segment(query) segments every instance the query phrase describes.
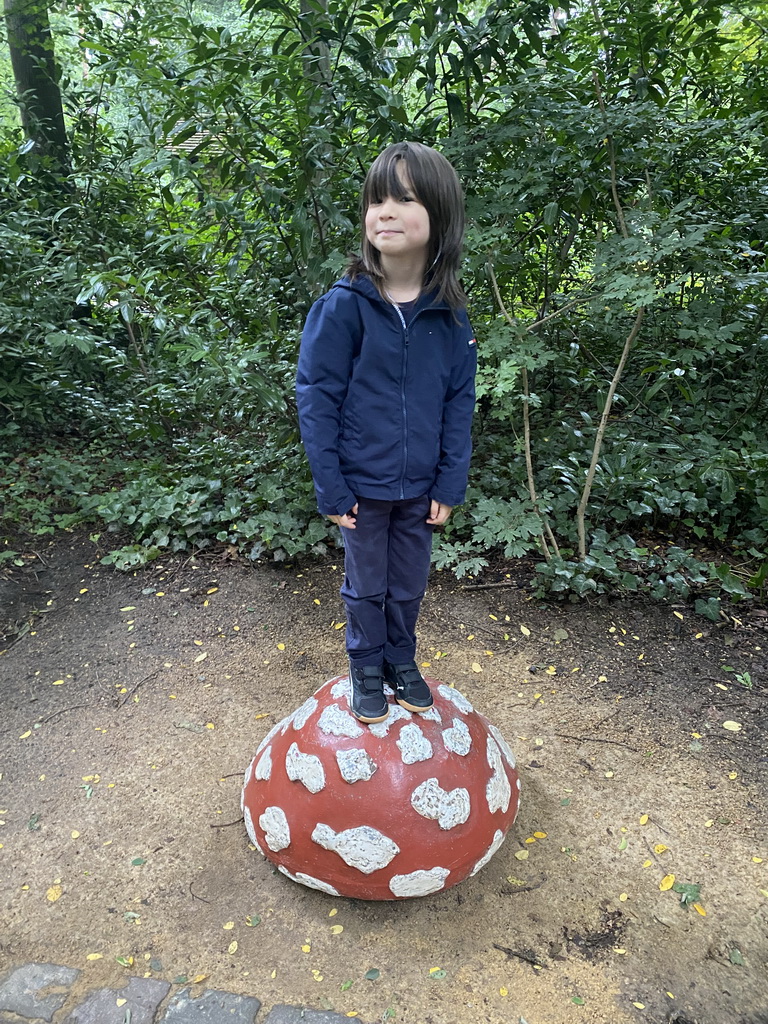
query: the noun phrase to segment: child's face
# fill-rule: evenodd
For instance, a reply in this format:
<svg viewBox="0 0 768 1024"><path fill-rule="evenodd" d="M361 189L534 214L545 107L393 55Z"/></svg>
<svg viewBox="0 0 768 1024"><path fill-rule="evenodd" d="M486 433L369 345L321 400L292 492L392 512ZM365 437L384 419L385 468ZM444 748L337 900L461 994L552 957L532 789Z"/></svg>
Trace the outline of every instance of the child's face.
<svg viewBox="0 0 768 1024"><path fill-rule="evenodd" d="M385 257L422 256L426 264L430 232L429 216L425 207L416 199L401 161L397 167L397 174L406 192L403 198L395 199L390 196L385 197L379 202L372 202L365 213L365 229L368 242Z"/></svg>

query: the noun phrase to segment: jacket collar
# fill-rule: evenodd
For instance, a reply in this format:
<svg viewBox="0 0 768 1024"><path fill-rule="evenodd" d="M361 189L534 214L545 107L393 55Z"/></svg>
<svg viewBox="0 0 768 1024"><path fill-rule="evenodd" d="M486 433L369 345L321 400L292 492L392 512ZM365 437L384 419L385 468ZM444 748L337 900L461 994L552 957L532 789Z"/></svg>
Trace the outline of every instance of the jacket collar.
<svg viewBox="0 0 768 1024"><path fill-rule="evenodd" d="M387 305L392 305L381 296L376 287L368 276L360 273L352 282L348 277L344 277L337 281L332 287L355 291L371 300ZM434 309L450 309L449 305L443 300L435 302L436 289L419 296L414 311L420 311L428 307Z"/></svg>

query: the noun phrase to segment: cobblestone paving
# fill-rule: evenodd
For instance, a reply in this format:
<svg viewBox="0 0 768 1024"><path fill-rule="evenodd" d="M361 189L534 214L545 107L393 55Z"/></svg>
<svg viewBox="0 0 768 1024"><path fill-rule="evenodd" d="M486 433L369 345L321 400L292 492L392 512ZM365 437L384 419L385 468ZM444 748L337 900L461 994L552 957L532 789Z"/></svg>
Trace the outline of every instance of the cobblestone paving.
<svg viewBox="0 0 768 1024"><path fill-rule="evenodd" d="M156 979L130 978L126 985L118 989L94 989L77 1003L70 994L81 971L51 963L34 963L13 969L0 976L0 1024L139 1024L340 1024L349 1020L345 1015L278 1004L267 1011L258 999L216 990L207 990L193 999L189 987L170 994L171 984Z"/></svg>

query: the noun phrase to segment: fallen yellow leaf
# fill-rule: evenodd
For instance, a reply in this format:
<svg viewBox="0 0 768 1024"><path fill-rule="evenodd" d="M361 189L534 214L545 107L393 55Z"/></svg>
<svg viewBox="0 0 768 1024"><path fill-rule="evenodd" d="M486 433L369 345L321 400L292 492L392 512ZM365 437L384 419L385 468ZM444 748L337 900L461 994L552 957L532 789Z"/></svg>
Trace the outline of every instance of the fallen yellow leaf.
<svg viewBox="0 0 768 1024"><path fill-rule="evenodd" d="M46 893L47 900L53 903L57 901L63 894L63 887L60 885L54 885L49 887Z"/></svg>
<svg viewBox="0 0 768 1024"><path fill-rule="evenodd" d="M740 731L742 729L742 725L739 723L731 720L727 720L722 723L723 728L727 730L727 731L736 732Z"/></svg>
<svg viewBox="0 0 768 1024"><path fill-rule="evenodd" d="M205 980L208 977L207 974L202 973L195 976L192 980L192 984L198 984Z"/></svg>
<svg viewBox="0 0 768 1024"><path fill-rule="evenodd" d="M481 665L477 662L473 662L471 666L472 671L477 673L481 673L483 671Z"/></svg>
<svg viewBox="0 0 768 1024"><path fill-rule="evenodd" d="M309 944L303 944L301 948L303 953L310 953L311 951L311 945Z"/></svg>
<svg viewBox="0 0 768 1024"><path fill-rule="evenodd" d="M684 616L680 613L676 611L672 612L676 617L682 621L683 619L684 621Z"/></svg>
<svg viewBox="0 0 768 1024"><path fill-rule="evenodd" d="M671 889L675 881L675 877L674 874L669 874L664 876L664 877L659 884L659 889L662 891L667 891Z"/></svg>
<svg viewBox="0 0 768 1024"><path fill-rule="evenodd" d="M238 946L238 941L234 940L228 945L228 954L232 955L237 952Z"/></svg>
<svg viewBox="0 0 768 1024"><path fill-rule="evenodd" d="M278 643L277 645L277 649L281 651L285 651L285 644L283 643Z"/></svg>
<svg viewBox="0 0 768 1024"><path fill-rule="evenodd" d="M702 916L706 916L706 911L701 905L697 903L693 903L693 908Z"/></svg>
<svg viewBox="0 0 768 1024"><path fill-rule="evenodd" d="M534 837L538 839L542 839L547 837L547 833L545 832L539 831L535 831L533 834Z"/></svg>
<svg viewBox="0 0 768 1024"><path fill-rule="evenodd" d="M654 846L654 852L659 855L667 851L668 847L664 844L660 843Z"/></svg>
<svg viewBox="0 0 768 1024"><path fill-rule="evenodd" d="M86 955L86 959L89 961L94 961L99 960L103 958L103 954L99 953L91 953Z"/></svg>
<svg viewBox="0 0 768 1024"><path fill-rule="evenodd" d="M508 989L505 987L500 987L499 992L499 993L502 997L506 997L508 994Z"/></svg>
<svg viewBox="0 0 768 1024"><path fill-rule="evenodd" d="M76 830L72 830L71 833L71 837L72 839L76 839L80 837L80 832Z"/></svg>
<svg viewBox="0 0 768 1024"><path fill-rule="evenodd" d="M639 817L639 822L642 826L647 824L649 819L649 815L648 814L644 814Z"/></svg>
<svg viewBox="0 0 768 1024"><path fill-rule="evenodd" d="M329 917L333 917L337 915L338 913L338 908L334 908L330 910L328 915Z"/></svg>
<svg viewBox="0 0 768 1024"><path fill-rule="evenodd" d="M515 858L522 861L528 859L529 855L529 850L520 850L514 853Z"/></svg>
<svg viewBox="0 0 768 1024"><path fill-rule="evenodd" d="M127 1000L128 999L122 998L117 998L116 1001L116 1007L120 1007L126 1004Z"/></svg>
<svg viewBox="0 0 768 1024"><path fill-rule="evenodd" d="M633 1006L639 1009L643 1009L645 1008L645 1004L641 1002L637 1001L635 1001L634 1003L633 1001ZM682 618L682 615L678 617ZM676 615L679 613L675 613Z"/></svg>
<svg viewBox="0 0 768 1024"><path fill-rule="evenodd" d="M333 925L330 929L331 933L335 935L340 934L344 931L344 927L341 925Z"/></svg>
<svg viewBox="0 0 768 1024"><path fill-rule="evenodd" d="M24 739L28 738L31 734L31 730L27 730L27 731L20 735L18 739Z"/></svg>
<svg viewBox="0 0 768 1024"><path fill-rule="evenodd" d="M224 922L223 929L226 930L231 930L233 929L235 925L235 921L229 921L225 923Z"/></svg>
<svg viewBox="0 0 768 1024"><path fill-rule="evenodd" d="M530 629L526 626L521 624L520 627L520 632L525 636L529 636L532 634L531 633Z"/></svg>

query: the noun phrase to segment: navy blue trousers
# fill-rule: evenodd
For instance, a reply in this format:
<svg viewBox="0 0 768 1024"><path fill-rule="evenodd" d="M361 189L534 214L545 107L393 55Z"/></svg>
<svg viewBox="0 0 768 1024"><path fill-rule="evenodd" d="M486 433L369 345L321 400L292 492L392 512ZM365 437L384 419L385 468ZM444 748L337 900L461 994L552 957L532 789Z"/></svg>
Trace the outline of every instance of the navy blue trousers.
<svg viewBox="0 0 768 1024"><path fill-rule="evenodd" d="M341 529L345 550L345 577L341 592L347 611L346 645L350 660L356 665L381 665L384 660L394 664L401 664L415 659L416 643L415 628L429 573L434 528L426 523L431 504L427 495L413 500L387 501L359 498L355 530Z"/></svg>

